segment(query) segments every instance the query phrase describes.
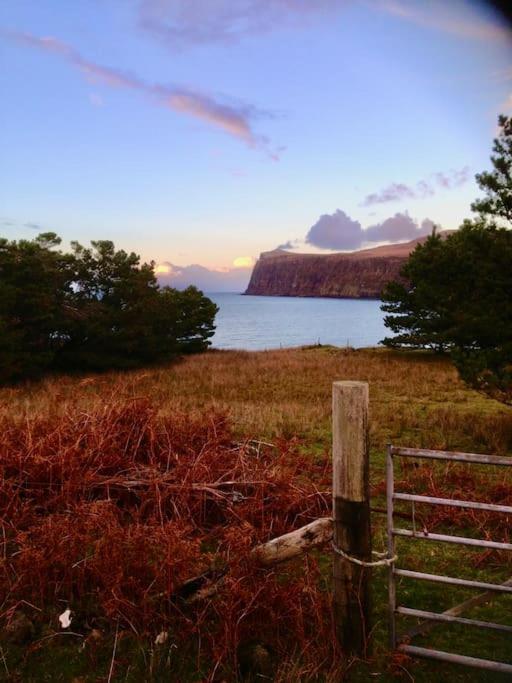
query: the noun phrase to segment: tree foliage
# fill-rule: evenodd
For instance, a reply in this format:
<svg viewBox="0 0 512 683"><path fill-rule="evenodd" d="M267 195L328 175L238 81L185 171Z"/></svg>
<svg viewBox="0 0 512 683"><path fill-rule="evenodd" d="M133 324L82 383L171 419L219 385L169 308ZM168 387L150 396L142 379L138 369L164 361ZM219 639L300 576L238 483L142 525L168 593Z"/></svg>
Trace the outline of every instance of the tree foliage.
<svg viewBox="0 0 512 683"><path fill-rule="evenodd" d="M205 350L214 331L215 304L193 286L183 291L159 287L151 264L142 264L136 254L117 251L111 241L92 242L90 249L73 242L70 254L57 250L61 240L53 233L45 233L32 240L9 241L0 239L0 382L34 375L51 368L98 370L131 367L168 359L178 354Z"/></svg>
<svg viewBox="0 0 512 683"><path fill-rule="evenodd" d="M385 324L396 336L384 338L383 343L388 346L406 348L430 348L439 351L449 350L463 380L506 403L512 402L512 230L512 118L499 116L500 134L494 142L492 161L493 171L477 175L477 181L486 196L474 202L472 208L480 213L477 219L465 221L460 229L444 238L434 233L414 250L402 269L400 281L389 283L383 294L382 310L386 313Z"/></svg>
<svg viewBox="0 0 512 683"><path fill-rule="evenodd" d="M500 115L498 120L499 134L493 144L493 154L491 155L492 171L476 174L476 180L481 190L485 193L485 197L476 200L471 204L471 209L481 215L487 217L494 222L503 220L508 227L512 227L512 117Z"/></svg>

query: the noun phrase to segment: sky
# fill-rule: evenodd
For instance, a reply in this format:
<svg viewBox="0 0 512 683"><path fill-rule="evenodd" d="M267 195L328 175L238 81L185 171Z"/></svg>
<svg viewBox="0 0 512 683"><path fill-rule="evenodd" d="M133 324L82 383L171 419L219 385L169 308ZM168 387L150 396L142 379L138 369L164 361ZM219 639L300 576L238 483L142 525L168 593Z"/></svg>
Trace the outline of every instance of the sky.
<svg viewBox="0 0 512 683"><path fill-rule="evenodd" d="M0 234L10 239L31 238L41 231L55 230L65 242L112 239L118 248L139 253L144 261L153 260L162 279L181 286L193 281L208 291L242 290L258 253L280 247L297 251L342 251L411 239L437 226L453 230L470 214L470 203L480 194L473 176L487 167L499 112L512 114L512 32L504 18L487 3L467 0L198 0L19 0L0 4Z"/></svg>

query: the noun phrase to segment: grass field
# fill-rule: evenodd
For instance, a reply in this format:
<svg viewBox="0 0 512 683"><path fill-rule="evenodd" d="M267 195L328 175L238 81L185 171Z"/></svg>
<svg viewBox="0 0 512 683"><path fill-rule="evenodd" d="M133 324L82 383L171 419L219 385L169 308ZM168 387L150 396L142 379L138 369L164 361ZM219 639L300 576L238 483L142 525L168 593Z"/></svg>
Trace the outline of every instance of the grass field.
<svg viewBox="0 0 512 683"><path fill-rule="evenodd" d="M175 420L177 414L185 424L200 424L205 414L225 414L231 427L225 444L217 439L212 457L217 453L238 473L239 460L231 462L228 456L237 440L247 444L250 439L278 445L279 456L273 456L271 447L259 473L263 477L276 477L272 484L291 497L288 512L297 505L281 476L287 472L304 499L312 486L323 490L319 511L328 499L332 381L344 379L369 381L373 544L379 549L384 546L383 517L384 452L386 444L490 453L512 454L512 410L465 388L446 359L429 354L316 347L268 352L221 352L220 350L186 358L170 367L84 377L53 377L37 383L0 390L1 442L4 453L15 438L23 441L27 469L43 437L66 445L78 423L89 425L98 415L123 405L141 406L144 401L150 401L155 420ZM54 625L64 580L59 576L52 585L55 599L53 606L42 591L39 603L31 601L32 607L11 601L11 588L0 610L3 625L20 610L30 618L34 633L27 644L13 643L1 635L0 675L13 680L235 680L244 643L228 641L226 633L217 669L205 667L193 646L181 658L187 665L177 667L172 635L160 651L154 644L154 634L146 622L139 628L118 619L109 621L104 612L100 629L83 619L77 641L62 637ZM344 663L333 649L311 644L311 656L303 652L277 652L271 675L276 680L337 680L344 669L351 680L505 681L496 674L416 661L386 654L386 580L382 569L373 573L374 647L371 661ZM328 551L280 567L271 580L258 575L251 587L266 586L254 599L275 601L275 618L286 631L287 617L305 638L308 633L308 620L318 630L323 619L329 633L328 593L331 565ZM510 558L499 553L404 539L398 546L401 567L483 580L507 580L512 575ZM396 474L403 489L512 504L512 483L501 473L452 464L435 467L404 467ZM490 632L457 626L438 626L419 643L481 657L511 659L508 639ZM485 512L480 517L443 508L417 511L419 521L429 528L510 541L507 520ZM465 591L403 581L399 588L401 604L439 612L472 594ZM5 488L0 515L4 514L2 560L4 584L13 588L22 580L11 570L16 565L19 541L12 539ZM512 600L500 598L466 616L512 624ZM20 514L28 508L37 518L36 495L27 490L14 493ZM273 508L270 527L267 522L259 526L251 516L252 527L258 530L255 540L271 537L280 509ZM204 618L221 619L218 606L234 605L219 593ZM283 584L302 609L289 617ZM318 512L317 509L296 508L297 520ZM253 598L248 594L241 613L233 611L238 620ZM192 517L196 512L187 498L186 509ZM81 605L81 609L91 615L96 607ZM276 638L286 645L286 633L277 633ZM313 666L314 654L327 658ZM219 543L226 543L226 523ZM291 516L283 529L294 528ZM71 576L69 590L78 591ZM11 474L4 468L4 484ZM399 510L406 516L410 511L405 506ZM264 501L258 509L267 514ZM237 654L226 655L230 646ZM189 622L199 617L187 614Z"/></svg>

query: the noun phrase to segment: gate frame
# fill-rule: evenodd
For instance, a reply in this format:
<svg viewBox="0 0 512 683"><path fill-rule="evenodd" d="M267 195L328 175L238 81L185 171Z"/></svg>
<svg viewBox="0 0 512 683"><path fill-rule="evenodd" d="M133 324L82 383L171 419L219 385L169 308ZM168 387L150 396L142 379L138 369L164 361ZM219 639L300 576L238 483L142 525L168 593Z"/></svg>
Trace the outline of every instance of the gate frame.
<svg viewBox="0 0 512 683"><path fill-rule="evenodd" d="M396 447L388 444L386 464L387 528L387 548L389 557L395 557L395 537L398 536L512 551L512 544L464 537L430 533L423 531L395 528L393 520L393 508L395 500L404 500L429 504L486 510L508 514L512 514L512 507L471 501L398 493L394 489L394 457L415 458L500 466L512 466L512 458L499 456ZM448 611L444 613L435 613L398 606L396 594L396 576L404 576L416 579L482 589L499 593L512 593L512 587L509 582L502 584L487 583L400 569L391 564L388 573L388 610L390 647L410 655L466 665L471 667L512 674L512 664L471 657L428 648L419 647L399 642L396 631L396 614L412 616L433 621L456 623L506 632L512 632L512 626L484 621L461 618Z"/></svg>

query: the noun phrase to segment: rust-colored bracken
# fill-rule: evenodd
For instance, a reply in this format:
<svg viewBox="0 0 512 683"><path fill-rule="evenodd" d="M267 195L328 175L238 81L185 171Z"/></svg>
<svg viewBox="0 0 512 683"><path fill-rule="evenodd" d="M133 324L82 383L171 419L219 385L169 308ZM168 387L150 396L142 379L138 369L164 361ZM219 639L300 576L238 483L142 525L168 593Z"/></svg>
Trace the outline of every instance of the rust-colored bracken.
<svg viewBox="0 0 512 683"><path fill-rule="evenodd" d="M0 592L3 598L1 618L4 626L25 603L37 607L41 620L69 606L81 628L107 628L115 624L152 640L166 628L181 651L194 643L195 655L208 671L237 668L240 649L248 642L258 642L277 658L302 648L305 665L330 667L334 659L328 594L322 588L317 563L311 556L276 571L259 569L249 555L254 545L329 514L328 477L326 462L306 463L294 442L277 442L274 446L235 441L225 416L211 412L195 416L179 413L163 417L148 400L110 402L91 412L72 411L59 416L17 422L6 416L0 420L0 517L3 529ZM213 569L224 575L213 596L204 600L185 601L180 590L187 581Z"/></svg>

